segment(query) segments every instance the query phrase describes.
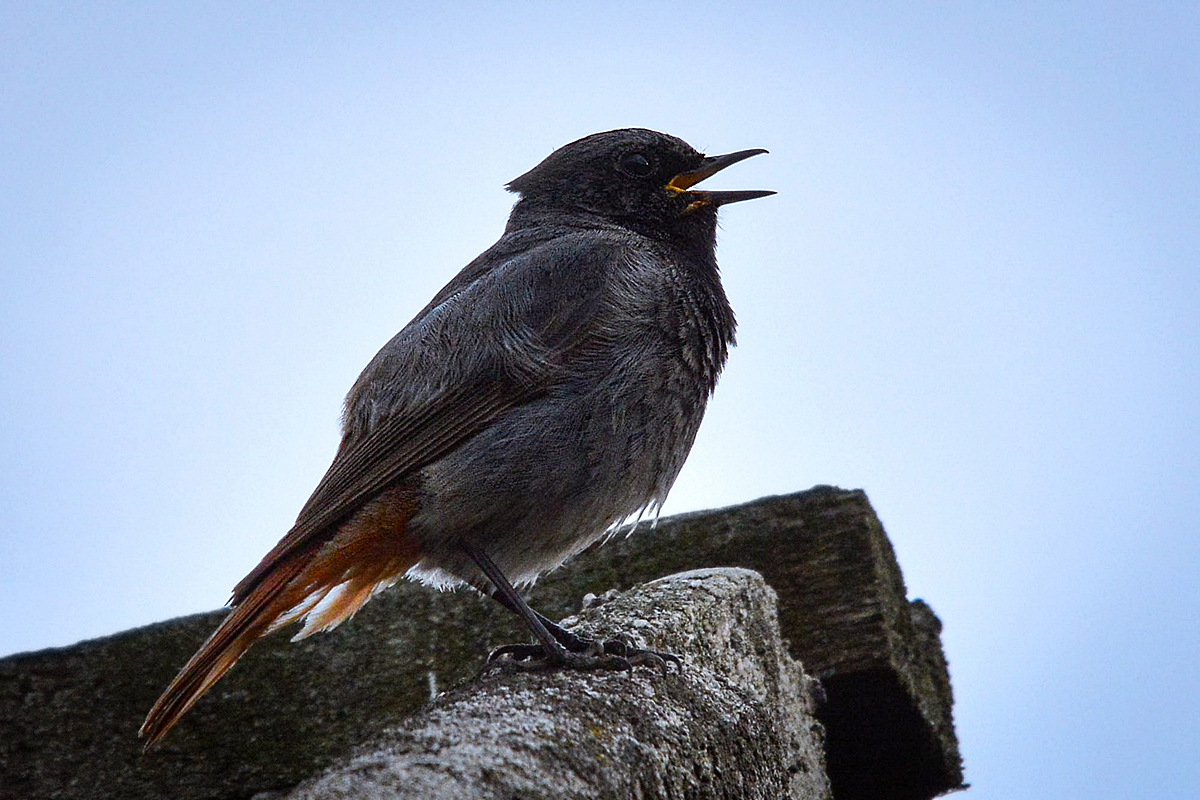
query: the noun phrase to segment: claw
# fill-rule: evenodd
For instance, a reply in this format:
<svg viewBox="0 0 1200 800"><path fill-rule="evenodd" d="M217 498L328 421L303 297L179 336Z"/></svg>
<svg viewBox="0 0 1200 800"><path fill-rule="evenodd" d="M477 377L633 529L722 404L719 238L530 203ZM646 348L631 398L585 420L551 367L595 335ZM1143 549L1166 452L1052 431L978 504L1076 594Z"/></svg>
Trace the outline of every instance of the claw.
<svg viewBox="0 0 1200 800"><path fill-rule="evenodd" d="M486 663L490 664L495 661L503 659L522 661L527 660L532 660L540 656L544 658L546 652L540 644L510 644L497 647L488 655Z"/></svg>
<svg viewBox="0 0 1200 800"><path fill-rule="evenodd" d="M631 647L622 638L603 641L577 638L572 649L549 652L539 644L509 644L495 648L488 656L484 672L494 669L504 672L529 672L562 669L581 671L615 670L620 671L632 671L635 666L648 666L656 668L664 675L669 674L669 664L674 664L677 671L682 671L682 660L675 654Z"/></svg>

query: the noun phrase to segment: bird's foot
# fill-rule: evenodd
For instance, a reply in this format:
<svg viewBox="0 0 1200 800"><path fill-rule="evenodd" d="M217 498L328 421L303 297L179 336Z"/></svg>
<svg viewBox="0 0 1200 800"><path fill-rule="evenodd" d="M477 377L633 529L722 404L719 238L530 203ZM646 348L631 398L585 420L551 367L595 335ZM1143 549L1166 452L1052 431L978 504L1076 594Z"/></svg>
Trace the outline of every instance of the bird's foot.
<svg viewBox="0 0 1200 800"><path fill-rule="evenodd" d="M525 672L558 669L585 671L609 670L630 671L636 666L649 666L659 669L665 676L669 671L668 664L674 664L677 671L682 671L682 661L676 654L632 647L621 638L602 641L574 637L560 649L549 650L540 644L514 644L497 647L489 656L485 670L496 669L506 672Z"/></svg>

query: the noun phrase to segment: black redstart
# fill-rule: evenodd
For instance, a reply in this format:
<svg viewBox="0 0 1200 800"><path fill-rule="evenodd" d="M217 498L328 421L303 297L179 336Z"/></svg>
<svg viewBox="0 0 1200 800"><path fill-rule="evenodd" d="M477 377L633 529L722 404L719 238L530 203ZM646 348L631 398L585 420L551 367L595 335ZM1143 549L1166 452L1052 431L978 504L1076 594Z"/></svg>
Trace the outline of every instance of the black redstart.
<svg viewBox="0 0 1200 800"><path fill-rule="evenodd" d="M440 588L467 582L523 617L539 644L501 649L542 666L592 668L625 664L639 653L580 639L532 610L515 590L586 547L619 521L661 504L685 461L734 338L735 318L721 285L715 255L716 212L721 205L773 194L768 191L700 191L692 187L723 168L764 151L756 148L708 158L677 138L644 129L624 129L591 135L560 148L507 187L519 195L501 239L467 266L373 358L344 402L343 438L335 459L288 533L232 591L232 611L167 688L140 729L150 748L230 668L256 639L291 622L304 620L297 639L338 626L380 590L406 574Z"/></svg>

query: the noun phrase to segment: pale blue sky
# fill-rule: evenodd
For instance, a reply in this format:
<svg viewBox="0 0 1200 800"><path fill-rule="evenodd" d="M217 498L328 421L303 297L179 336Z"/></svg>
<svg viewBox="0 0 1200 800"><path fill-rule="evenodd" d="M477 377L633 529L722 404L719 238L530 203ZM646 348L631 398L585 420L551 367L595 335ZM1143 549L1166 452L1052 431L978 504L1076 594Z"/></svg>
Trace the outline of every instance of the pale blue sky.
<svg viewBox="0 0 1200 800"><path fill-rule="evenodd" d="M0 654L59 645L222 604L233 585L286 530L334 452L340 400L365 362L455 271L499 235L512 199L501 187L561 144L595 131L634 125L669 131L712 153L766 146L772 154L733 167L714 187L776 189L779 195L725 210L719 257L740 325L738 346L666 512L714 507L825 483L866 489L894 541L909 586L942 616L971 797L1197 797L1200 744L1200 485L1200 8L1194 3L633 3L551 4L518 2L405 7L403 3L5 4L0 9L0 528Z"/></svg>

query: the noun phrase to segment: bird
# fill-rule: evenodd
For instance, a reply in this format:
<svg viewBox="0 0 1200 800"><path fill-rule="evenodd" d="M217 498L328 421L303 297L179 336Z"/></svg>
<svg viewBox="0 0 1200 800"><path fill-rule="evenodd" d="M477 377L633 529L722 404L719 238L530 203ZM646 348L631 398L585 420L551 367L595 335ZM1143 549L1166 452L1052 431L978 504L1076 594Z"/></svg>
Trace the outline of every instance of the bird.
<svg viewBox="0 0 1200 800"><path fill-rule="evenodd" d="M695 184L763 149L707 156L674 136L638 127L592 134L561 147L505 187L517 196L501 239L463 268L367 365L344 400L341 442L332 463L287 533L232 591L230 612L164 691L139 729L149 751L260 637L299 621L297 639L335 628L377 593L405 575L440 589L467 583L521 617L537 644L507 646L492 653L539 668L630 668L631 658L661 655L579 637L530 608L517 590L630 519L660 508L683 465L735 338L735 317L721 283L715 253L718 208L775 193L767 190L704 191Z"/></svg>

